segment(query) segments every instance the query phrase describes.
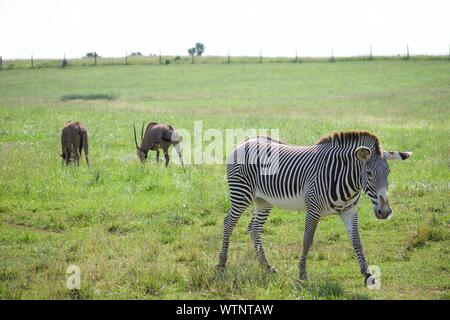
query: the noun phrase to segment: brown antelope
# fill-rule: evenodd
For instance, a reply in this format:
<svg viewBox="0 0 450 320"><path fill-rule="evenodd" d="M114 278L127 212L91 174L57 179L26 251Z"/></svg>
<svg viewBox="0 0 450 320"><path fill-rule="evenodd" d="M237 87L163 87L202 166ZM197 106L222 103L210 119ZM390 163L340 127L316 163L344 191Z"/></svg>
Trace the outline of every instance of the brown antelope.
<svg viewBox="0 0 450 320"><path fill-rule="evenodd" d="M179 143L182 141L182 138L176 130L170 125L159 124L155 122L150 122L147 126L144 134L144 122L141 131L141 146L138 145L136 134L136 129L134 125L134 139L138 157L144 163L147 158L149 149L150 150L156 151L156 160L159 164L160 148L162 148L165 159L165 166L167 167L170 159L168 151L169 147L173 145L180 159L183 170L184 170L184 166Z"/></svg>
<svg viewBox="0 0 450 320"><path fill-rule="evenodd" d="M85 157L87 165L89 166L88 153L88 138L87 131L84 125L77 121L66 121L63 129L61 135L61 142L62 152L60 155L62 159L62 164L68 164L72 162L79 166L79 159L81 155L82 149L84 149Z"/></svg>

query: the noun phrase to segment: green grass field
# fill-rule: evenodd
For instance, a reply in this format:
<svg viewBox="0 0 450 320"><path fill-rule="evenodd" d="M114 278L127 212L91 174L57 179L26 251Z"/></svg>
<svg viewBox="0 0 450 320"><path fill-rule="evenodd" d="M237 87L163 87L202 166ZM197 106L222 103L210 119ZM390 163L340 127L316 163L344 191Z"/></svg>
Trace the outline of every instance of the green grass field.
<svg viewBox="0 0 450 320"><path fill-rule="evenodd" d="M27 69L0 71L0 298L5 299L385 299L450 299L450 215L449 211L450 189L450 61L412 61L394 60L325 63L217 64L140 65ZM314 144L321 136L337 130L368 130L378 135L387 150L414 151L411 160L391 163L390 203L395 215L387 221L376 220L368 197L363 196L360 208L360 232L368 263L381 268L381 290L370 290L364 287L358 264L341 221L337 216L326 217L320 222L308 261L309 282L298 283L298 262L303 236L305 214L274 209L265 227L263 238L269 260L278 270L278 274L266 274L259 266L246 228L250 218L250 209L243 215L232 237L227 272L217 275L214 270L221 244L223 220L229 206L224 165L188 165L186 174L173 162L167 169L154 163L154 153L144 168L139 162L134 147L132 125L156 120L192 132L196 121L202 121L204 129L279 128L281 140L300 145ZM87 126L90 138L90 170L82 160L80 167L60 167L60 134L64 120L79 120ZM81 268L81 289L77 291L66 289L66 269L71 264ZM89 98L104 95L109 99L71 99L82 95Z"/></svg>

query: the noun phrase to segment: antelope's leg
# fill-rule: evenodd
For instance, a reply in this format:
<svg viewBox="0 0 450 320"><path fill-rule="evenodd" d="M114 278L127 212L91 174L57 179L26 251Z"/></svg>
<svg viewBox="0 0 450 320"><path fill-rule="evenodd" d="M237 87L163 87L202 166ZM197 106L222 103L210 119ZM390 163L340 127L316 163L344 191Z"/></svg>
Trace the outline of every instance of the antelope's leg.
<svg viewBox="0 0 450 320"><path fill-rule="evenodd" d="M181 165L184 172L185 172L184 164L183 161L181 151L180 144L178 143L174 145L174 147L178 156L180 160Z"/></svg>
<svg viewBox="0 0 450 320"><path fill-rule="evenodd" d="M156 162L159 163L160 159L160 151L158 145L155 150L156 150Z"/></svg>
<svg viewBox="0 0 450 320"><path fill-rule="evenodd" d="M85 132L84 131L82 139L83 143L83 147L86 161L88 168L89 166L89 156L88 158L89 151L88 142L87 133ZM81 156L81 149L80 151L80 158Z"/></svg>
<svg viewBox="0 0 450 320"><path fill-rule="evenodd" d="M170 158L168 152L168 148L166 147L163 148L163 152L165 159L165 167L167 167L169 163Z"/></svg>
<svg viewBox="0 0 450 320"><path fill-rule="evenodd" d="M78 152L76 151L74 159L76 166L79 166L79 161L80 157Z"/></svg>

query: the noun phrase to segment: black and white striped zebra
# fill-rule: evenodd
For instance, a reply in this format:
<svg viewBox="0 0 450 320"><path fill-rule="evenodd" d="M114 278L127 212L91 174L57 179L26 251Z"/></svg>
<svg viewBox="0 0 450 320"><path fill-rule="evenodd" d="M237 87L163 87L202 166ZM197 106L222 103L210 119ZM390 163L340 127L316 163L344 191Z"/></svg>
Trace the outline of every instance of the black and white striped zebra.
<svg viewBox="0 0 450 320"><path fill-rule="evenodd" d="M267 261L260 234L273 206L296 211L306 210L306 218L303 249L299 264L301 279L307 279L306 260L320 217L330 214L338 214L344 223L357 257L361 271L365 278L365 283L374 284L375 279L369 272L362 248L358 231L358 218L357 207L362 189L368 195L373 203L376 217L383 220L392 214L387 195L389 167L386 160L405 159L411 156L411 152L387 152L381 150L379 139L373 134L363 131L334 133L323 138L315 145L303 147L288 144L265 137L257 137L246 140L233 151L227 161L227 178L230 195L230 209L224 221L223 245L219 258L218 269L224 268L226 263L230 236L241 214L253 203L254 213L248 228L258 258L262 266L270 271L276 271Z"/></svg>

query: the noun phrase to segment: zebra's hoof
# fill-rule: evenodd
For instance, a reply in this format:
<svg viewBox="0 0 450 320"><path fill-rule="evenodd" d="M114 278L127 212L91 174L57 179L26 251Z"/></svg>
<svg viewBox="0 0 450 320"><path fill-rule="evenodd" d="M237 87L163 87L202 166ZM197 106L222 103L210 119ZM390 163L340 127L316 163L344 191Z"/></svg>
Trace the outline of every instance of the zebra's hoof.
<svg viewBox="0 0 450 320"><path fill-rule="evenodd" d="M218 272L223 272L225 270L225 266L220 264L219 264L215 266L215 271Z"/></svg>
<svg viewBox="0 0 450 320"><path fill-rule="evenodd" d="M376 278L372 275L369 276L365 279L365 283L366 287L370 288L374 286L375 286L376 282Z"/></svg>
<svg viewBox="0 0 450 320"><path fill-rule="evenodd" d="M267 271L272 274L276 274L277 272L276 268L272 266L269 265L267 268Z"/></svg>
<svg viewBox="0 0 450 320"><path fill-rule="evenodd" d="M301 273L299 277L300 281L307 281L308 279L308 277L306 273Z"/></svg>

